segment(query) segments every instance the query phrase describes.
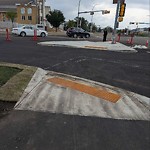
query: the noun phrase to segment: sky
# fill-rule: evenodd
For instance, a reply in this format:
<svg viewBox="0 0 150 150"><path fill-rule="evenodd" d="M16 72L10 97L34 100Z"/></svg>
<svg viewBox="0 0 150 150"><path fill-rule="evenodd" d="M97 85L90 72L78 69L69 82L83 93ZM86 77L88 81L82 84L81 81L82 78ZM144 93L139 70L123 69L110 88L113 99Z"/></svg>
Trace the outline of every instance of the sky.
<svg viewBox="0 0 150 150"><path fill-rule="evenodd" d="M114 1L112 0L81 0L80 7L80 11L91 11L92 9L95 10L110 10L110 14L101 15L103 14L100 12L94 13L92 22L101 27L102 28L109 26L114 27L115 16L116 14L116 9L117 5L112 3ZM150 0L125 0L126 5L126 9L124 19L123 17L124 21L119 23L119 29L128 28L130 29L137 28L137 26L136 24L132 25L128 24L131 22L141 22L150 23ZM52 11L53 10L56 9L62 11L64 15L66 21L70 20L74 20L75 16L76 18L78 13L78 8L79 0L46 0L46 5L50 6ZM88 22L91 22L91 16L88 12L88 14L83 13L85 14L80 14L80 17L84 17ZM138 27L142 28L143 27L149 27L149 25L140 25L139 23Z"/></svg>

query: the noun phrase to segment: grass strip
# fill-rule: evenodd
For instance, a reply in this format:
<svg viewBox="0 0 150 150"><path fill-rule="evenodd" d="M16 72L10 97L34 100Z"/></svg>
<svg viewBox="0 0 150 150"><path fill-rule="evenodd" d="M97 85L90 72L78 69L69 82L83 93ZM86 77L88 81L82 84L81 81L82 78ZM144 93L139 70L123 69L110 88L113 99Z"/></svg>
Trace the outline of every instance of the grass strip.
<svg viewBox="0 0 150 150"><path fill-rule="evenodd" d="M2 78L3 80L2 86L0 86L0 100L4 101L17 102L21 96L31 79L37 69L36 67L27 66L23 65L16 64L2 63L0 61L0 67L7 69L4 67L9 67L15 69L15 74L11 72L10 74L14 76L9 77L11 76L10 75L4 80L4 74ZM21 71L17 73L16 74L16 70L17 68L17 71ZM7 73L9 74L8 72L5 73ZM4 83L5 81L5 85Z"/></svg>
<svg viewBox="0 0 150 150"><path fill-rule="evenodd" d="M6 83L9 79L18 73L22 71L22 70L17 68L4 66L0 66L0 87Z"/></svg>

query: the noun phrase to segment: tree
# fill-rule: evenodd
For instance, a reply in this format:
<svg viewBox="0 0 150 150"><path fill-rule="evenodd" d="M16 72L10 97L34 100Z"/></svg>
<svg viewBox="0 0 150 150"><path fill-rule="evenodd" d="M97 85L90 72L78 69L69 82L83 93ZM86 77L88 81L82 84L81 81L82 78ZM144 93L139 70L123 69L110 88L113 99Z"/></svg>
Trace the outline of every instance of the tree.
<svg viewBox="0 0 150 150"><path fill-rule="evenodd" d="M94 23L92 27L92 32L96 32L97 31L97 27Z"/></svg>
<svg viewBox="0 0 150 150"><path fill-rule="evenodd" d="M113 32L113 28L109 26L106 26L108 27L104 27L106 28L108 32Z"/></svg>
<svg viewBox="0 0 150 150"><path fill-rule="evenodd" d="M83 17L78 17L80 18L76 17L75 20L78 21L79 21L79 27L83 28L84 30L88 30L88 24L89 24L87 20Z"/></svg>
<svg viewBox="0 0 150 150"><path fill-rule="evenodd" d="M88 26L88 31L95 32L96 32L98 28L97 27L94 23L89 23ZM92 29L91 30L91 28L92 28Z"/></svg>
<svg viewBox="0 0 150 150"><path fill-rule="evenodd" d="M55 11L50 11L49 14L46 15L47 20L52 26L56 28L56 33L57 31L57 30L61 23L62 24L65 20L65 18L63 14L60 10L53 10Z"/></svg>
<svg viewBox="0 0 150 150"><path fill-rule="evenodd" d="M13 23L15 19L17 16L17 12L11 11L6 13L7 18L11 20L12 24L13 27Z"/></svg>
<svg viewBox="0 0 150 150"><path fill-rule="evenodd" d="M76 26L76 21L72 20L69 20L67 23L67 28L74 27Z"/></svg>
<svg viewBox="0 0 150 150"><path fill-rule="evenodd" d="M100 26L98 29L98 32L102 32L102 30Z"/></svg>

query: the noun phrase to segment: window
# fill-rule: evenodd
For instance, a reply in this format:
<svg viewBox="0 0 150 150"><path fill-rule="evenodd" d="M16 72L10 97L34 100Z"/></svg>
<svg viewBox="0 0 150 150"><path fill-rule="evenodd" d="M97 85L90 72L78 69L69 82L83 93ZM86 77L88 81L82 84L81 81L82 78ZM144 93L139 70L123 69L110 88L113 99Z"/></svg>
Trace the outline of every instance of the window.
<svg viewBox="0 0 150 150"><path fill-rule="evenodd" d="M6 19L4 13L3 15L2 19L3 17L3 21L4 23Z"/></svg>
<svg viewBox="0 0 150 150"><path fill-rule="evenodd" d="M32 14L32 9L31 8L27 8L29 9L27 10L28 14Z"/></svg>
<svg viewBox="0 0 150 150"><path fill-rule="evenodd" d="M28 16L28 20L32 20L32 16Z"/></svg>
<svg viewBox="0 0 150 150"><path fill-rule="evenodd" d="M21 8L21 14L25 14L25 8Z"/></svg>
<svg viewBox="0 0 150 150"><path fill-rule="evenodd" d="M29 29L33 30L33 27L29 26L26 26L22 29Z"/></svg>
<svg viewBox="0 0 150 150"><path fill-rule="evenodd" d="M25 16L21 16L21 19L24 20L25 20Z"/></svg>

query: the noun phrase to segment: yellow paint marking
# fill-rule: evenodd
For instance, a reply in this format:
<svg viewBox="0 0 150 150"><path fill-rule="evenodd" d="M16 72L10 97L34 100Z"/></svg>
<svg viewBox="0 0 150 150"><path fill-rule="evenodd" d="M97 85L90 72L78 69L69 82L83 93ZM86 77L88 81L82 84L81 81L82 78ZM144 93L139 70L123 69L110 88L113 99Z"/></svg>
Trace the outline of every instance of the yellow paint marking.
<svg viewBox="0 0 150 150"><path fill-rule="evenodd" d="M55 77L53 78L48 79L48 81L53 83L56 84L66 87L68 87L75 90L79 90L78 91L86 93L96 97L101 98L108 101L115 103L122 97L118 94L110 92L106 90L90 86L79 83L69 80L57 77Z"/></svg>
<svg viewBox="0 0 150 150"><path fill-rule="evenodd" d="M106 50L107 50L107 47L97 46L85 46L85 48L90 48L93 49L91 48L95 49Z"/></svg>

